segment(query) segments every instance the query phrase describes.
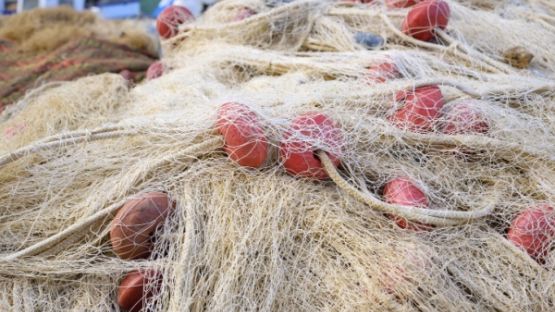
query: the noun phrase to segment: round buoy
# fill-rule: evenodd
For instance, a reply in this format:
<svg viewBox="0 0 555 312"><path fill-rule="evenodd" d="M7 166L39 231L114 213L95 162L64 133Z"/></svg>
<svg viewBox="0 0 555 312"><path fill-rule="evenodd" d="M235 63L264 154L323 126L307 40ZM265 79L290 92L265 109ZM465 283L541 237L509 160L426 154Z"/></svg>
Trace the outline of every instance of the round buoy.
<svg viewBox="0 0 555 312"><path fill-rule="evenodd" d="M159 225L163 223L174 207L167 194L159 192L152 192L139 195L135 198L128 200L118 212L112 221L110 233L110 238L113 250L119 257L126 260L131 259L147 258L151 253L153 245L153 235Z"/></svg>
<svg viewBox="0 0 555 312"><path fill-rule="evenodd" d="M442 0L426 0L415 5L409 12L402 25L402 31L406 34L422 41L430 41L435 38L434 30L435 28L444 29L446 28L450 15L450 9L448 4Z"/></svg>
<svg viewBox="0 0 555 312"><path fill-rule="evenodd" d="M293 120L289 130L284 135L280 148L280 156L287 172L294 175L318 179L326 179L328 175L322 166L320 161L315 154L319 149L325 151L335 166L339 166L340 162L340 157L343 138L342 132L334 121L324 114L320 113L308 113L300 116Z"/></svg>
<svg viewBox="0 0 555 312"><path fill-rule="evenodd" d="M513 221L507 234L507 238L517 246L525 250L529 255L537 260L541 260L548 253L548 248L554 240L555 236L555 211L550 205L538 205L540 206L530 207L520 213Z"/></svg>
<svg viewBox="0 0 555 312"><path fill-rule="evenodd" d="M404 101L404 105L396 111L388 118L392 123L399 128L422 133L433 131L434 122L439 116L444 103L443 96L439 87L435 85L428 86L416 88L414 91L400 92L397 96L397 101Z"/></svg>
<svg viewBox="0 0 555 312"><path fill-rule="evenodd" d="M218 117L216 126L220 134L222 134L225 142L224 149L231 159L242 166L253 168L259 168L265 163L268 153L268 141L265 135L263 127L256 113L252 111L245 105L238 103L230 102L222 105L218 111Z"/></svg>
<svg viewBox="0 0 555 312"><path fill-rule="evenodd" d="M127 273L120 283L117 294L117 303L121 309L131 312L137 312L141 311L147 299L151 297L155 292L159 290L162 279L161 274L154 270L147 270L145 271L134 271Z"/></svg>
<svg viewBox="0 0 555 312"><path fill-rule="evenodd" d="M463 100L444 107L441 121L439 125L440 131L445 134L483 134L489 132L489 123L484 117L478 109L479 105L486 105L488 104L477 100Z"/></svg>
<svg viewBox="0 0 555 312"><path fill-rule="evenodd" d="M146 79L148 80L152 80L157 78L163 75L165 69L163 63L159 61L156 61L149 66L146 73Z"/></svg>
<svg viewBox="0 0 555 312"><path fill-rule="evenodd" d="M257 14L257 12L252 9L247 7L242 7L244 8L239 9L233 21L240 21L250 17Z"/></svg>
<svg viewBox="0 0 555 312"><path fill-rule="evenodd" d="M360 3L369 4L373 2L375 0L344 0L341 2L352 3Z"/></svg>
<svg viewBox="0 0 555 312"><path fill-rule="evenodd" d="M386 4L388 8L407 8L412 6L423 0L386 0Z"/></svg>
<svg viewBox="0 0 555 312"><path fill-rule="evenodd" d="M384 45L385 41L384 38L379 35L373 33L367 32L356 32L354 38L356 43L357 43L363 46L367 49L375 49L379 48Z"/></svg>
<svg viewBox="0 0 555 312"><path fill-rule="evenodd" d="M423 246L408 244L410 245L403 245L403 248L394 248L392 251L395 258L389 258L383 262L380 262L381 272L378 278L382 287L387 293L395 296L400 299L406 299L407 294L399 289L416 288L418 284L413 281L417 281L419 276L427 276L433 268L432 258L431 254L421 247Z"/></svg>
<svg viewBox="0 0 555 312"><path fill-rule="evenodd" d="M386 62L369 67L367 76L371 82L376 83L382 83L388 80L392 79L401 78L402 76L398 70L395 64L390 62Z"/></svg>
<svg viewBox="0 0 555 312"><path fill-rule="evenodd" d="M134 79L134 74L130 71L126 69L123 70L118 73L122 76L122 77L128 81L133 81Z"/></svg>
<svg viewBox="0 0 555 312"><path fill-rule="evenodd" d="M389 181L385 186L383 190L383 195L386 202L388 203L406 206L410 206L422 208L425 208L429 206L429 202L424 192L417 187L408 177L399 177ZM398 226L404 229L419 230L426 230L431 229L432 226L416 222L410 222L404 218L396 216L388 216L396 222Z"/></svg>
<svg viewBox="0 0 555 312"><path fill-rule="evenodd" d="M156 26L160 37L167 39L173 37L178 33L178 26L187 22L194 20L194 17L190 11L186 7L175 5L172 6L168 7L161 12L157 19Z"/></svg>

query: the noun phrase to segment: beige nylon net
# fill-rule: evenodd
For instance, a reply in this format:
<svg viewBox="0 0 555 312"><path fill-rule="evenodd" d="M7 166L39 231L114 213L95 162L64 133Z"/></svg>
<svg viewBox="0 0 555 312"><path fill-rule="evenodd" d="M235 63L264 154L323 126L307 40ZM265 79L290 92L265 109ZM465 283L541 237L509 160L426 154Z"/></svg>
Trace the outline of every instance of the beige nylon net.
<svg viewBox="0 0 555 312"><path fill-rule="evenodd" d="M72 82L46 85L32 92L10 109L10 118L0 122L0 311L118 311L116 299L119 282L126 272L152 267L162 274L160 287L144 302L149 311L551 311L555 310L555 242L545 245L545 257L539 262L505 238L507 231L517 214L534 205L555 203L555 53L555 6L549 1L447 1L452 14L446 30L437 32L437 42L423 42L403 34L400 27L409 9L388 9L382 1L365 4L303 0L270 7L258 0L229 0L216 3L199 21L181 27L180 34L162 43L166 72L162 77L131 86L119 75L110 74L88 77ZM177 203L174 211L156 232L153 252L147 260L122 260L113 253L109 239L110 221L125 199L149 191L165 191ZM398 91L437 84L445 100L445 109L468 99L489 127L487 133L459 134L401 129L389 117L399 109ZM340 149L341 167L329 171L333 180L316 181L287 174L277 152L292 120L301 113L323 112L337 123L344 137L335 147L313 138L303 138L315 146L314 154L330 167L321 151ZM259 116L270 145L270 157L261 169L247 169L230 160L222 149L222 137L214 131L218 107L232 101L245 104ZM384 184L399 176L408 177L427 196L429 210L384 203ZM518 69L506 63L504 52L518 46L534 56L528 69ZM369 77L369 67L386 62L395 64L400 77L379 82ZM369 32L382 36L385 45L370 51L355 41L356 32ZM434 226L427 230L401 229L391 214ZM232 16L246 7L258 13L238 22ZM440 115L433 126L436 130L445 118Z"/></svg>
<svg viewBox="0 0 555 312"><path fill-rule="evenodd" d="M61 6L57 8L36 9L9 16L0 16L0 38L9 40L16 45L22 59L30 59L38 54L55 50L69 41L92 36L112 42L126 45L131 48L147 52L153 55L157 54L157 47L152 39L145 33L146 23L141 20L108 21L100 19L90 12L77 12L66 6Z"/></svg>

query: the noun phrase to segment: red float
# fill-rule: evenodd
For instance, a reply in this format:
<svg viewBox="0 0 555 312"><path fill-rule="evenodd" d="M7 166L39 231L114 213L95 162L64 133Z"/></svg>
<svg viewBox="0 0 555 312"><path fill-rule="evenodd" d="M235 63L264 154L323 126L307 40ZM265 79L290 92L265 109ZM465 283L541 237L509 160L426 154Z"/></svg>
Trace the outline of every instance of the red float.
<svg viewBox="0 0 555 312"><path fill-rule="evenodd" d="M163 223L175 206L170 200L167 194L159 192L151 192L139 195L139 197L128 200L118 212L112 221L110 233L110 238L113 250L121 259L134 259L147 258L151 253L153 246L153 241L152 236L159 225Z"/></svg>
<svg viewBox="0 0 555 312"><path fill-rule="evenodd" d="M442 0L426 0L415 5L409 12L402 26L402 31L406 34L422 41L430 41L435 38L434 30L435 28L446 29L450 15L450 9L448 4Z"/></svg>
<svg viewBox="0 0 555 312"><path fill-rule="evenodd" d="M280 156L287 172L294 175L317 179L327 179L328 175L322 166L320 161L315 154L320 149L326 151L334 166L339 166L340 162L340 157L343 138L342 132L334 121L324 114L312 112L298 116L292 123L289 131L285 132L280 148Z"/></svg>
<svg viewBox="0 0 555 312"><path fill-rule="evenodd" d="M190 11L186 8L182 6L175 5L165 8L160 14L157 19L156 26L160 37L167 39L173 37L178 33L178 26L187 22L194 20L194 17Z"/></svg>
<svg viewBox="0 0 555 312"><path fill-rule="evenodd" d="M423 1L421 0L386 0L386 4L388 8L407 8L416 4L419 2Z"/></svg>
<svg viewBox="0 0 555 312"><path fill-rule="evenodd" d="M242 7L237 13L234 19L234 21L240 21L250 17L257 14L257 12L252 9L247 7Z"/></svg>
<svg viewBox="0 0 555 312"><path fill-rule="evenodd" d="M517 246L525 250L529 255L537 260L541 261L547 253L550 246L553 242L555 238L555 213L553 208L548 205L538 205L540 206L531 207L521 212L513 221L507 234L507 238Z"/></svg>
<svg viewBox="0 0 555 312"><path fill-rule="evenodd" d="M417 287L419 278L423 276L427 276L433 268L430 254L423 250L421 246L415 245L405 245L404 248L395 248L394 251L397 257L379 264L382 268L381 272L380 281L383 288L386 292L400 299L407 299L404 291L399 292L399 289L407 289L407 287Z"/></svg>
<svg viewBox="0 0 555 312"><path fill-rule="evenodd" d="M160 273L154 270L147 270L145 271L134 271L127 273L120 283L117 295L117 302L120 308L126 311L133 312L137 312L141 311L147 300L160 289L162 278Z"/></svg>
<svg viewBox="0 0 555 312"><path fill-rule="evenodd" d="M17 123L12 125L12 126L5 128L3 133L5 139L10 139L19 135L25 132L27 125L25 122L20 122L22 123ZM2 110L0 106L0 108L0 113Z"/></svg>
<svg viewBox="0 0 555 312"><path fill-rule="evenodd" d="M423 208L429 207L429 202L425 194L407 177L400 177L392 180L387 183L384 188L383 193L386 203ZM388 216L396 222L398 226L404 229L408 229L417 231L422 230L428 230L432 228L432 226L416 222L410 222L404 218L396 216Z"/></svg>
<svg viewBox="0 0 555 312"><path fill-rule="evenodd" d="M425 133L433 130L434 122L439 116L444 103L443 96L439 87L435 85L430 86L420 87L412 91L406 92L404 91L397 94L397 101L401 101L404 100L404 106L397 110L389 119L394 125L401 129L406 129L411 131Z"/></svg>
<svg viewBox="0 0 555 312"><path fill-rule="evenodd" d="M339 0L340 2L351 3L363 3L368 4L373 2L375 0Z"/></svg>
<svg viewBox="0 0 555 312"><path fill-rule="evenodd" d="M443 111L442 119L439 126L442 133L447 134L483 134L489 132L489 124L487 121L477 108L477 106L482 104L482 102L475 100L464 100L445 107Z"/></svg>
<svg viewBox="0 0 555 312"><path fill-rule="evenodd" d="M385 62L380 64L371 66L368 70L368 77L372 83L382 83L388 80L392 79L401 78L402 76L398 70L395 64L390 62Z"/></svg>
<svg viewBox="0 0 555 312"><path fill-rule="evenodd" d="M134 78L134 74L130 71L126 69L123 70L119 72L121 73L119 73L122 77L128 81L133 81Z"/></svg>
<svg viewBox="0 0 555 312"><path fill-rule="evenodd" d="M147 80L152 80L157 78L163 75L165 68L162 62L158 61L156 61L149 66L147 70L146 75Z"/></svg>
<svg viewBox="0 0 555 312"><path fill-rule="evenodd" d="M230 102L222 105L218 111L218 117L216 127L224 137L225 144L224 149L232 160L243 166L253 168L260 168L266 161L268 153L268 141L265 135L262 124L257 115L245 105L238 103Z"/></svg>

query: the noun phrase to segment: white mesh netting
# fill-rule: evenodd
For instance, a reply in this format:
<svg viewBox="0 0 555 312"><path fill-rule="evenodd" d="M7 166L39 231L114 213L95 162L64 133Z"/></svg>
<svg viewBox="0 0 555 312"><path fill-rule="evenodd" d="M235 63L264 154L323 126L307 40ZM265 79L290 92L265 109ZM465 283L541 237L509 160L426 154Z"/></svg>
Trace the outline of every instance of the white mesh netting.
<svg viewBox="0 0 555 312"><path fill-rule="evenodd" d="M178 34L162 42L165 72L161 77L132 86L117 74L91 76L73 82L48 84L31 93L9 110L10 118L0 122L0 311L118 311L118 288L126 272L149 272L141 303L147 311L354 311L552 311L555 303L555 216L550 206L555 200L555 53L555 6L549 1L445 1L450 11L447 27L433 31L434 39L424 42L403 33L403 20L414 7L394 8L379 0L370 3L306 0L291 1L229 0L216 3L197 21L181 25ZM112 248L111 222L125 201L149 192L165 192L176 205L143 242L153 248L145 259L120 259ZM504 54L517 46L534 57L522 70L508 64Z"/></svg>

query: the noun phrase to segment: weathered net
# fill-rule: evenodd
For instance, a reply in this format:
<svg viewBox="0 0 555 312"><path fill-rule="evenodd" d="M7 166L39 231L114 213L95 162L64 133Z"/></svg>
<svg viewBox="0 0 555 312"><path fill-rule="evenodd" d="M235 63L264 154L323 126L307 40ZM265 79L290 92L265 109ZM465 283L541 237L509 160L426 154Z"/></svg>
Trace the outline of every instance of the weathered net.
<svg viewBox="0 0 555 312"><path fill-rule="evenodd" d="M0 20L0 40L8 40L14 44L22 59L29 59L41 53L53 51L69 41L89 37L94 37L126 45L134 49L148 52L153 55L157 55L157 47L145 31L146 22L139 20L109 21L98 18L91 12L77 12L66 6L62 6L58 8L36 9L5 17Z"/></svg>
<svg viewBox="0 0 555 312"><path fill-rule="evenodd" d="M538 262L506 239L506 231L518 213L533 205L555 202L555 109L554 53L555 8L551 2L448 1L452 16L446 29L438 32L438 43L424 43L402 34L400 26L409 9L388 9L381 1L365 4L302 0L270 7L262 1L227 0L214 5L201 20L182 26L180 35L163 42L165 75L132 87L119 75L90 76L73 82L45 85L16 104L12 118L0 123L0 169L0 311L115 311L117 286L125 272L152 267L162 273L161 286L145 303L152 311L233 311L242 310L343 311L553 311L555 302L555 244L548 244L545 258ZM466 99L475 99L475 108L486 118L489 130L480 134L443 134L436 130L424 133L397 128L389 118L401 105L396 99L399 91L434 84L440 85L447 107ZM344 136L338 146L329 146L323 141L304 137L320 150L340 149L341 167L328 170L334 180L318 181L287 175L277 152L292 120L301 113L321 111L337 122ZM147 191L165 191L176 203L175 211L157 231L154 250L148 260L122 260L113 253L108 235L113 215L127 198ZM262 169L247 169L231 161L222 150L223 141L214 128L218 107L232 101L245 104L259 115L271 146L271 157ZM407 176L427 195L430 209L413 209L383 203L383 187L392 177ZM520 45L535 57L527 70L516 69L505 62L503 52ZM403 78L378 82L369 77L369 67L385 62L394 64ZM385 43L381 49L368 50L354 40L358 31L382 35ZM413 221L435 224L432 230L401 229L389 216L393 211ZM258 13L239 21L229 17L247 7ZM316 152L325 165L326 155Z"/></svg>

